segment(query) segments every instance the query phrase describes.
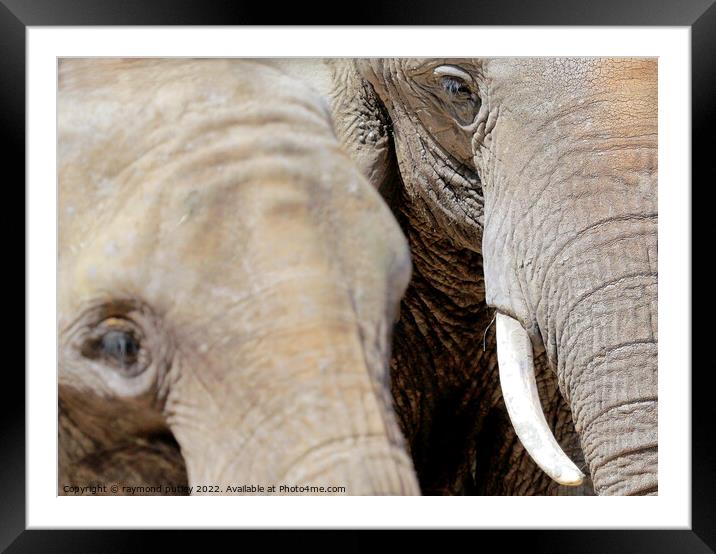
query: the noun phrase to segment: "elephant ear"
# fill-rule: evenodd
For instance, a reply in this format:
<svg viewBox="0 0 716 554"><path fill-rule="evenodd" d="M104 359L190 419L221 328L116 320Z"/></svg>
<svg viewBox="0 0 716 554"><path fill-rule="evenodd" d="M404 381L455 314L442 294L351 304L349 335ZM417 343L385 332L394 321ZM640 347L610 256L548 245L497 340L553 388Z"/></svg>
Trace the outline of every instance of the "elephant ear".
<svg viewBox="0 0 716 554"><path fill-rule="evenodd" d="M398 171L392 143L390 119L381 101L370 83L360 75L356 60L350 59L325 60L332 72L332 88L328 95L328 102L338 140L366 178L385 197L391 197Z"/></svg>

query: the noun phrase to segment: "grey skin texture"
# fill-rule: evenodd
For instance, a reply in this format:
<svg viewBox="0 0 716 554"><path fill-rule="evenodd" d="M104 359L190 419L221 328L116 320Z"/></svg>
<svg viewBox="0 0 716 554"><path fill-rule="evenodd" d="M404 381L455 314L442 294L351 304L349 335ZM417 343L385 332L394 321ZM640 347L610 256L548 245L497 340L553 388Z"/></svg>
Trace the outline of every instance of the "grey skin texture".
<svg viewBox="0 0 716 554"><path fill-rule="evenodd" d="M142 493L137 487L191 486L194 494L230 494L243 485L300 485L345 487L345 494L417 494L419 485L392 407L388 378L390 330L411 271L406 241L386 204L337 142L325 98L269 61L232 60L72 59L60 61L58 111L59 234L58 289L59 366L59 494L73 493L71 487L117 483L120 495ZM175 494L178 490L161 488L150 494Z"/></svg>
<svg viewBox="0 0 716 554"><path fill-rule="evenodd" d="M133 485L261 482L307 476L321 484L349 484L347 494L417 493L408 448L424 494L656 494L656 62L652 60L295 60L249 61L106 61L106 66L64 61L60 69L60 485L115 481ZM536 467L515 437L499 392L493 318L496 309L518 318L530 332L535 349L539 390L547 419L566 453L595 478L579 490L557 486ZM152 364L136 379L117 378L117 361L147 354L116 338L97 339L125 324L151 344ZM358 172L386 197L412 248L413 274L394 331L388 390L389 331L410 270L405 242L385 208Z"/></svg>
<svg viewBox="0 0 716 554"><path fill-rule="evenodd" d="M341 139L349 153L382 167L363 169L388 200L409 240L414 271L394 333L391 375L396 411L409 444L423 494L544 494L657 495L657 62L653 59L498 58L494 59L379 59L333 62L336 79L355 88L355 104L330 103L337 128L350 130ZM493 320L496 310L517 319L528 332L534 347L538 387L547 420L566 453L589 475L584 485L576 490L557 485L539 470L524 451L512 429L500 394ZM365 84L355 84L351 71L364 79ZM369 129L386 129L387 133L364 133Z"/></svg>

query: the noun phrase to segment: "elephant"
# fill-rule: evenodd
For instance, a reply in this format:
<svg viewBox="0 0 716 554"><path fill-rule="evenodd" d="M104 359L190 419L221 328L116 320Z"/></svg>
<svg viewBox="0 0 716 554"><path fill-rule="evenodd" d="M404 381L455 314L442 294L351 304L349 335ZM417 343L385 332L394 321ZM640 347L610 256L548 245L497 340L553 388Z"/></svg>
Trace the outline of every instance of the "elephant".
<svg viewBox="0 0 716 554"><path fill-rule="evenodd" d="M138 483L218 484L220 494L232 482L265 483L308 475L334 485L349 482L347 494L657 494L657 342L656 61L647 59L496 58L492 59L328 59L65 61L60 67L60 449L61 484L113 478ZM119 379L96 361L142 359L136 339L162 322L156 340L165 369L151 368L132 391L117 391ZM250 338L259 322L273 330L272 317L282 320L284 330L308 317L303 333ZM85 312L108 324L133 325L118 335L84 323ZM335 322L316 337L316 310ZM283 205L275 187L277 183L301 197ZM281 272L284 278L267 301L271 286L255 286ZM338 376L346 380L344 395L335 394ZM218 405L239 407L219 416ZM129 292L111 301L113 289Z"/></svg>
<svg viewBox="0 0 716 554"><path fill-rule="evenodd" d="M412 268L407 243L393 214L336 139L326 101L306 84L264 60L121 59L61 59L58 68L58 396L59 494L207 494L280 493L269 488L282 484L320 494L407 495L419 493L418 481L392 406L388 377L391 328Z"/></svg>
<svg viewBox="0 0 716 554"><path fill-rule="evenodd" d="M396 215L410 245L414 271L393 334L391 373L395 408L411 452L423 494L553 494L658 495L657 386L657 63L655 59L593 58L387 59L325 61L333 70L334 79L356 89L348 106L338 98L330 103L337 129L349 130L339 137L348 152L361 151L362 171L381 192Z"/></svg>

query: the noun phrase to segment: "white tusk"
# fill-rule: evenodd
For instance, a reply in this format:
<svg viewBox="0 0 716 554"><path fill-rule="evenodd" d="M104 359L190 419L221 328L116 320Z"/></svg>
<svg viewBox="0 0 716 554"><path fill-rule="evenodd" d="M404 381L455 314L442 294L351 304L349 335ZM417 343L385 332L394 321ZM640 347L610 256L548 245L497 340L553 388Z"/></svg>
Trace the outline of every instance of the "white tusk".
<svg viewBox="0 0 716 554"><path fill-rule="evenodd" d="M554 480L562 485L575 486L582 483L584 475L567 456L557 442L545 419L538 393L534 369L532 345L527 333L519 322L508 316L498 313L496 318L498 364L502 394L513 426L523 446L538 466Z"/></svg>

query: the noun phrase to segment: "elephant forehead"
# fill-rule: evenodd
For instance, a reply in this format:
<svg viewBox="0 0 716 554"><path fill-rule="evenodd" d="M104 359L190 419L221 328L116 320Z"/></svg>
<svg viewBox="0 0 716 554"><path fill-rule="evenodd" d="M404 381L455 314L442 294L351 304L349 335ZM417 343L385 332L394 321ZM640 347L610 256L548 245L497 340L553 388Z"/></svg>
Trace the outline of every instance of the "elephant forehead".
<svg viewBox="0 0 716 554"><path fill-rule="evenodd" d="M260 296L259 291L286 280L309 280L306 274L319 274L336 279L327 242L322 239L320 222L311 210L311 196L308 190L288 184L275 183L266 185L191 187L158 190L153 194L138 192L117 202L121 208L101 226L94 225L91 237L69 236L65 240L77 249L63 251L60 261L61 283L70 288L62 297L80 301L94 298L107 290L144 298L156 305L177 306L201 312L209 305L234 304L239 300L248 302L253 295Z"/></svg>
<svg viewBox="0 0 716 554"><path fill-rule="evenodd" d="M297 95L290 106L264 101L255 87L249 99L233 102L221 75L215 80L216 89L230 100L214 101L192 84L214 74L197 65L200 79L187 67L148 61L148 67L120 61L98 65L97 71L120 75L116 88L95 83L91 65L79 63L76 73L64 66L64 95L60 107L60 269L63 297L71 304L101 292L117 290L155 300L163 297L170 306L181 296L187 304L201 305L207 295L216 292L222 302L283 280L289 270L300 276L303 270L337 282L346 279L335 272L360 273L368 284L379 281L387 268L397 266L402 284L410 266L404 241L376 193L368 188L337 144L326 119ZM163 69L170 75L187 71L192 77L186 86L168 81L165 88L154 86L153 70ZM237 67L266 76L265 70L280 84L287 78L273 68L247 62ZM368 248L363 263L351 262L348 252L335 252L349 244L353 252Z"/></svg>
<svg viewBox="0 0 716 554"><path fill-rule="evenodd" d="M59 108L59 191L60 271L79 293L110 287L112 282L161 283L164 289L178 288L183 278L198 283L210 276L230 282L252 257L286 262L287 257L309 259L306 248L317 245L311 225L322 221L309 210L309 204L325 205L328 191L298 172L290 157L328 146L331 131L322 115L306 107L301 131L313 125L316 137L307 137L297 146L282 138L281 127L290 127L302 100L297 100L287 114L278 109L261 114L258 82L266 83L270 75L279 86L287 79L275 70L247 62L237 67L247 72L240 78L226 79L220 69L238 70L227 62L119 61L92 63L80 60L61 64L62 81ZM280 152L276 157L260 156L260 150ZM271 133L256 133L265 127L271 128ZM260 186L256 174L266 177ZM327 165L324 173L337 173Z"/></svg>
<svg viewBox="0 0 716 554"><path fill-rule="evenodd" d="M561 97L578 96L583 98L591 94L618 91L622 94L632 96L656 90L657 60L650 58L639 58L554 57L550 58L493 58L484 60L484 71L492 92L499 97L507 97L512 93L520 94L524 92L545 97Z"/></svg>
<svg viewBox="0 0 716 554"><path fill-rule="evenodd" d="M80 94L79 100L85 103L95 98L109 97L119 101L136 101L141 94L147 99L155 98L167 106L173 104L175 109L189 109L200 101L213 105L270 95L270 99L276 101L294 99L298 96L318 110L323 110L325 104L320 96L312 95L310 87L284 70L280 64L260 59L161 59L79 58L61 60L58 68L60 99L75 94Z"/></svg>
<svg viewBox="0 0 716 554"><path fill-rule="evenodd" d="M188 61L168 60L124 61L69 60L60 64L60 84L58 100L58 138L60 169L86 170L83 181L100 181L106 177L116 175L139 160L158 166L164 165L168 156L191 151L224 133L230 132L238 126L287 125L300 121L302 127L324 135L332 133L325 106L320 97L298 81L271 67L249 61L215 60ZM88 182L73 183L73 189L88 188ZM105 180L94 185L107 185Z"/></svg>
<svg viewBox="0 0 716 554"><path fill-rule="evenodd" d="M211 206L217 211L223 208L209 199L217 191L191 195L191 188L211 186L226 193L228 179L235 183L255 172L261 172L267 164L260 160L239 174L235 168L239 162L253 158L256 150L275 151L281 154L271 161L272 179L286 179L295 167L286 158L330 146L331 130L322 108L301 86L290 95L286 84L294 82L274 69L247 62L232 64L226 61L179 62L171 60L121 61L71 60L60 64L61 84L58 108L58 158L61 250L75 251L99 227L106 226L121 210L144 216L158 195L184 195L183 215L193 215L197 208ZM268 101L265 93L269 83L293 102L290 106ZM299 143L287 138L295 127L310 135Z"/></svg>

